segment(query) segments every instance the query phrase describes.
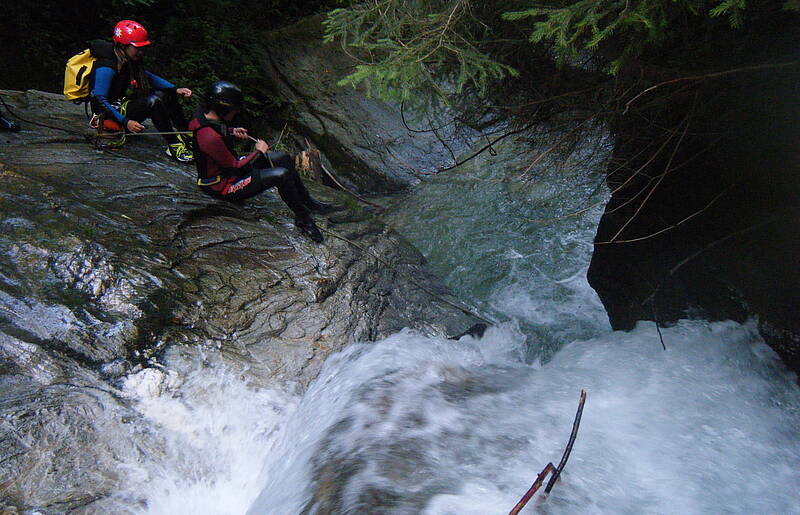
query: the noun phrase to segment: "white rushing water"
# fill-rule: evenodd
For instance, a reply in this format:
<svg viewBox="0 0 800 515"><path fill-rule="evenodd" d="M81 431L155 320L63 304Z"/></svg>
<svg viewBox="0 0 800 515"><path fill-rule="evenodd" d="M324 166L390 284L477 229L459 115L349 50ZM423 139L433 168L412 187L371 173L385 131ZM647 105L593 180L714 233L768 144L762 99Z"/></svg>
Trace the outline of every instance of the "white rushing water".
<svg viewBox="0 0 800 515"><path fill-rule="evenodd" d="M129 488L116 496L130 506L130 514L192 514L237 515L245 513L263 487L260 473L285 425L296 408L298 397L282 391L252 388L235 375L220 369L199 365L177 384L150 368L130 378L126 390L139 399L138 410L159 428L164 441L164 455L156 459L125 465L123 471L129 479Z"/></svg>
<svg viewBox="0 0 800 515"><path fill-rule="evenodd" d="M146 486L147 514L299 514L315 490L338 497L329 513L507 514L547 462L558 462L570 432L581 388L589 391L576 443L562 479L545 501L534 499L524 513L800 513L797 497L800 486L800 392L773 352L760 340L753 327L731 323L685 322L663 331L669 349L663 352L652 324L643 323L630 333L614 332L566 345L545 365L524 363L525 336L509 326L492 329L480 340L464 337L460 342L428 338L407 330L375 344L355 345L328 360L320 377L302 399L266 390L247 389L230 376L206 383L189 403L171 397L149 401L145 413L162 423L173 444L163 463L146 465L147 476L136 483Z"/></svg>
<svg viewBox="0 0 800 515"><path fill-rule="evenodd" d="M406 330L375 343L353 345L330 358L304 396L250 387L225 372L200 370L174 392L146 397L141 412L162 427L169 451L156 463L130 464L130 497L140 501L131 512L157 514L293 515L297 513L475 515L508 513L548 462L558 463L570 434L581 388L589 392L580 429L562 479L547 497L538 492L522 514L619 514L800 513L800 392L794 374L787 372L750 323L685 321L662 331L667 350L663 350L654 324L642 322L632 332L612 332L585 275L599 207L580 217L531 227L531 219L542 218L532 198L552 201L555 186L516 193L499 181L473 188L486 171L480 160L461 177L436 182L407 201L393 222L410 236L453 287L495 315L510 320L479 338L437 339ZM577 182L562 214L595 202L593 185ZM439 202L435 213L425 213L437 186L455 191L451 202ZM478 232L488 215L495 232ZM481 201L483 209L464 212Z"/></svg>
<svg viewBox="0 0 800 515"><path fill-rule="evenodd" d="M301 403L293 424L304 436L285 439L275 448L279 455L271 480L250 513L299 513L308 495L313 469L309 456L334 467L324 471L321 480L347 481L336 485L341 502L333 505L333 513L390 513L471 514L508 513L548 461L558 462L569 435L581 387L589 392L579 435L562 481L539 509L543 513L798 513L800 442L797 434L800 397L790 375L782 372L773 353L759 341L752 328L730 323L686 323L665 331L671 349L664 353L647 323L628 333L612 333L566 346L545 366L530 366L522 361L524 337L507 328L494 330L478 341L432 340L406 331L376 344L352 347L332 360Z"/></svg>

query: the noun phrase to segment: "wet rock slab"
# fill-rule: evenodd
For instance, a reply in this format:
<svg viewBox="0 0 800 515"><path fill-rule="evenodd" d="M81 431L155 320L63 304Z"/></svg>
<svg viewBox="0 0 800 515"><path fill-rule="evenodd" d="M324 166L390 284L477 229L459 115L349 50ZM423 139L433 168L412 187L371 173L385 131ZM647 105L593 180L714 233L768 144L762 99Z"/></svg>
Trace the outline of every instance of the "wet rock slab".
<svg viewBox="0 0 800 515"><path fill-rule="evenodd" d="M382 258L391 268L327 231L325 244L319 246L297 233L289 212L274 190L242 206L217 202L196 190L193 167L167 162L156 138L141 138L116 151L97 151L83 140L83 110L50 93L0 92L22 117L78 132L69 133L23 123L22 133L0 135L0 174L5 185L0 193L0 498L7 504L58 514L96 504L120 482L119 463L161 451L158 434L138 413L121 387L129 373L157 368L178 375L187 356L200 355L238 371L255 385L295 383L302 387L314 378L325 358L350 342L376 339L407 326L432 334L457 334L476 321L438 301L405 279L409 276L456 303L436 277L427 272L420 253L367 212L353 205L318 224ZM331 189L310 185L315 197L343 205L349 202Z"/></svg>

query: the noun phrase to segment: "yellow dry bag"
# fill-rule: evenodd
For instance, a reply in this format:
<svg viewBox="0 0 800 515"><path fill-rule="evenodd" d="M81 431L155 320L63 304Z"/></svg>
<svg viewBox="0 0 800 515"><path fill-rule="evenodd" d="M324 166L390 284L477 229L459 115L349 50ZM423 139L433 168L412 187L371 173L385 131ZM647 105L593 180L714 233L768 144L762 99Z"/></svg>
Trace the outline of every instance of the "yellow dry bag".
<svg viewBox="0 0 800 515"><path fill-rule="evenodd" d="M82 100L89 96L89 79L95 59L91 54L89 48L70 58L67 62L65 70L64 81L64 95L69 100Z"/></svg>

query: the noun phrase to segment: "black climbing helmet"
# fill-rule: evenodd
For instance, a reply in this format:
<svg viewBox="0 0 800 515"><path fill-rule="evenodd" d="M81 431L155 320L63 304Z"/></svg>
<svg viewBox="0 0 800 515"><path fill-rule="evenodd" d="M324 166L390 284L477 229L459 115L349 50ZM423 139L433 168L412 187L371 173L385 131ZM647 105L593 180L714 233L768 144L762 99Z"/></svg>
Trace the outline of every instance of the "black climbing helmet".
<svg viewBox="0 0 800 515"><path fill-rule="evenodd" d="M209 86L204 95L204 105L206 109L213 110L220 116L224 116L233 110L242 108L243 100L243 92L235 85L226 81L217 81Z"/></svg>

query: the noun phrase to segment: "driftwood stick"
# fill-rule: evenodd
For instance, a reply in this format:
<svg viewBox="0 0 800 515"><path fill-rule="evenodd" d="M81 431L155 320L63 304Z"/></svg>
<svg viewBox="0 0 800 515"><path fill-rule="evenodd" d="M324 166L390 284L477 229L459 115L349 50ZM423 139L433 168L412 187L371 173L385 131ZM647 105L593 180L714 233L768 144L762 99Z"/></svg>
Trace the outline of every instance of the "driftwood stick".
<svg viewBox="0 0 800 515"><path fill-rule="evenodd" d="M369 201L344 186L325 166L322 162L320 157L319 163L320 167L325 174L343 191L361 202L376 208L382 211L386 209L386 208L375 203ZM308 139L304 137L307 149L313 149Z"/></svg>
<svg viewBox="0 0 800 515"><path fill-rule="evenodd" d="M583 408L585 403L587 393L582 388L579 403L573 425L572 431L565 451L559 464L545 489L545 493L549 493L563 470L569 457L576 438L582 415Z"/></svg>
<svg viewBox="0 0 800 515"><path fill-rule="evenodd" d="M551 461L547 465L537 477L535 481L529 489L523 496L514 508L509 513L509 515L517 515L541 486L548 473L555 471L555 467Z"/></svg>
<svg viewBox="0 0 800 515"><path fill-rule="evenodd" d="M582 388L579 403L569 441L557 468L550 462L537 477L533 484L517 504L509 513L509 515L516 515L521 511L536 492L541 486L547 475L552 472L552 476L545 489L545 493L549 493L558 479L565 466L571 452L578 430L587 393Z"/></svg>

